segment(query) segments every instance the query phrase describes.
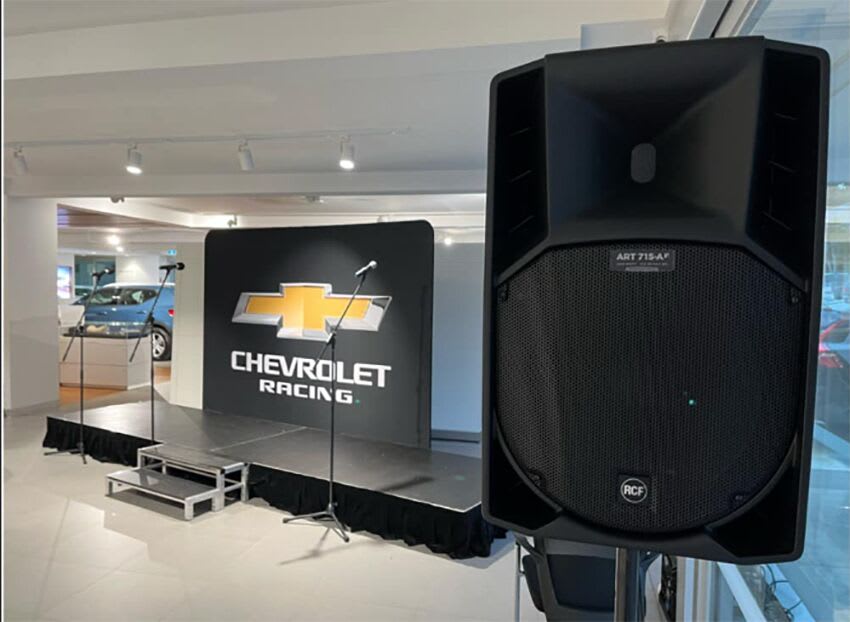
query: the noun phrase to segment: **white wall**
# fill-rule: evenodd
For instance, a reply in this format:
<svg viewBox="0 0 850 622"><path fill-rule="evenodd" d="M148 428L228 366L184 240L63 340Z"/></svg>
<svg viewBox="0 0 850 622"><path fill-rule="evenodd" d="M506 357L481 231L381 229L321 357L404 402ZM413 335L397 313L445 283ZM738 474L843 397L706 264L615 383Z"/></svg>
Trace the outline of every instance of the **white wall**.
<svg viewBox="0 0 850 622"><path fill-rule="evenodd" d="M441 244L435 246L432 393L432 430L439 431L480 433L481 429L482 325L484 250L484 244L457 244L447 247Z"/></svg>
<svg viewBox="0 0 850 622"><path fill-rule="evenodd" d="M4 197L4 214L3 231L5 246L3 266L3 311L4 333L3 363L4 377L4 409L13 413L22 412L56 404L58 400L58 312L56 291L57 217L56 201L47 199L25 199Z"/></svg>
<svg viewBox="0 0 850 622"><path fill-rule="evenodd" d="M160 258L158 254L152 254L150 255L116 256L116 276L115 281L121 283L158 283L161 277L159 269L160 262Z"/></svg>
<svg viewBox="0 0 850 622"><path fill-rule="evenodd" d="M178 405L196 408L200 408L202 404L203 374L204 248L204 244L177 244L177 256L169 258L185 263L185 269L176 273L173 338L171 373L170 402Z"/></svg>

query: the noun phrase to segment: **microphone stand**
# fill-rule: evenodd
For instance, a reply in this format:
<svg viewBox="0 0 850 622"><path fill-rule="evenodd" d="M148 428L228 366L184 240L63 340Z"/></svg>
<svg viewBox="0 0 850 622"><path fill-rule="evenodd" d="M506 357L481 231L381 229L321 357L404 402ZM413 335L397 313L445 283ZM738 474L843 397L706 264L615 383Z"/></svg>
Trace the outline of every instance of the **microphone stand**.
<svg viewBox="0 0 850 622"><path fill-rule="evenodd" d="M304 514L296 515L282 520L284 524L297 520L306 519L319 521L329 520L334 523L330 528L347 543L349 539L346 528L336 515L336 503L334 499L334 463L335 429L336 377L337 372L335 351L337 333L343 320L365 281L369 270L365 270L359 274L359 281L344 310L315 360L316 366L321 360L329 346L331 353L331 394L329 460L328 504L325 510Z"/></svg>
<svg viewBox="0 0 850 622"><path fill-rule="evenodd" d="M165 270L165 274L160 282L158 290L144 323L140 331L135 345L129 360L132 363L136 354L146 328L148 329L149 340L150 344L150 359L149 363L150 369L150 441L155 444L155 381L153 328L153 314L164 286L172 270L176 269L176 265L169 265L161 268Z"/></svg>
<svg viewBox="0 0 850 622"><path fill-rule="evenodd" d="M67 359L74 341L79 334L80 341L79 356L79 438L75 449L47 452L43 455L54 455L66 453L80 455L83 463L87 463L86 459L84 441L84 387L85 381L84 354L85 332L83 328L87 311L91 302L98 290L102 274L96 272L92 275L94 280L92 291L85 300L82 313L75 326L70 340L62 358L62 363Z"/></svg>

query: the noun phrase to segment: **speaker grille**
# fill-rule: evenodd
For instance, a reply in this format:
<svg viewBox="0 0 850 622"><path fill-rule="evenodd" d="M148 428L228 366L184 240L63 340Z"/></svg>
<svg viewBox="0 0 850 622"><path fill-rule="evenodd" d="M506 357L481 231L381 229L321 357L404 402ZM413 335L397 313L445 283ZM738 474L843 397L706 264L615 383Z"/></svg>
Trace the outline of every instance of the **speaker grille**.
<svg viewBox="0 0 850 622"><path fill-rule="evenodd" d="M624 531L665 533L706 525L723 518L757 494L777 472L793 440L800 397L805 308L801 293L745 251L710 245L644 243L566 247L548 250L498 289L494 306L496 330L496 417L507 448L523 471L547 498L570 513L595 524ZM618 271L610 268L611 251L673 251L676 268L660 272ZM640 503L628 503L620 494L621 483L630 476L648 483L648 496Z"/></svg>

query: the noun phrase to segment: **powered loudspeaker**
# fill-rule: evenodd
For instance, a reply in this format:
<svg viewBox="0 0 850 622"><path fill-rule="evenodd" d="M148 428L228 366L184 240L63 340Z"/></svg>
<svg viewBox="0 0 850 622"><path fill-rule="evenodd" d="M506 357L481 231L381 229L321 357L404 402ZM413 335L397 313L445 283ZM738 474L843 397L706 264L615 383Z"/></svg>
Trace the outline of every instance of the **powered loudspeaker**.
<svg viewBox="0 0 850 622"><path fill-rule="evenodd" d="M792 560L802 553L811 451L823 236L829 58L823 50L751 37L640 46L557 54L498 75L492 82L488 176L483 408L484 454L483 508L487 519L499 526L543 539L560 539L740 563Z"/></svg>

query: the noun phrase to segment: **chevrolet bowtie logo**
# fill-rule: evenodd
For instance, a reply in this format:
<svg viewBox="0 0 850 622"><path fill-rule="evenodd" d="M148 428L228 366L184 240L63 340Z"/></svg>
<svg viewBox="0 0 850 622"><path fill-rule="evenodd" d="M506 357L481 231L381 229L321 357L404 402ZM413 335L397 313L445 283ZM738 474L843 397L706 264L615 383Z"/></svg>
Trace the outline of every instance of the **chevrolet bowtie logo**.
<svg viewBox="0 0 850 622"><path fill-rule="evenodd" d="M278 326L277 337L307 340L326 340L330 335L330 329L335 325L348 302L350 295L342 294L332 294L331 284L281 283L279 293L241 293L232 322ZM391 300L389 296L358 296L352 302L340 329L377 331Z"/></svg>

